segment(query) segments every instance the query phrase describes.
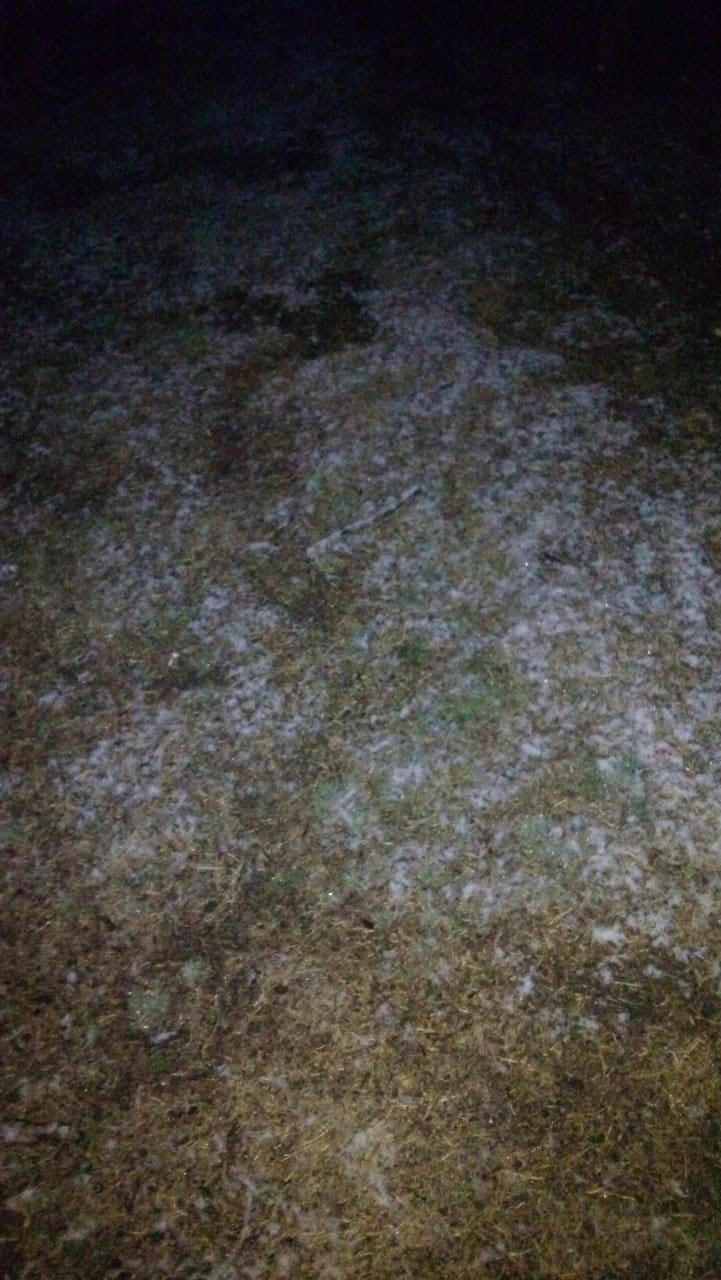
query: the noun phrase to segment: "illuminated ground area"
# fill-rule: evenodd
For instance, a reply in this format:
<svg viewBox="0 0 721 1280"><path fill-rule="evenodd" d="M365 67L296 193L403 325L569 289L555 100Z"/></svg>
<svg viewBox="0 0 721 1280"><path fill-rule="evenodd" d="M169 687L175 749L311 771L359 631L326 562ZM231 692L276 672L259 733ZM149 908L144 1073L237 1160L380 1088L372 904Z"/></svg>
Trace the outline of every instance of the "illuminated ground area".
<svg viewBox="0 0 721 1280"><path fill-rule="evenodd" d="M721 544L718 317L710 290L718 232L703 193L719 176L669 132L649 155L644 121L615 135L565 117L561 88L539 123L432 109L369 72L370 58L318 43L292 61L257 53L251 81L191 93L168 79L144 108L19 129L9 161L16 193L2 208L9 312L2 406L11 431L3 445L2 576L4 643L3 1158L2 1268L12 1277L381 1280L696 1277L720 1275Z"/></svg>

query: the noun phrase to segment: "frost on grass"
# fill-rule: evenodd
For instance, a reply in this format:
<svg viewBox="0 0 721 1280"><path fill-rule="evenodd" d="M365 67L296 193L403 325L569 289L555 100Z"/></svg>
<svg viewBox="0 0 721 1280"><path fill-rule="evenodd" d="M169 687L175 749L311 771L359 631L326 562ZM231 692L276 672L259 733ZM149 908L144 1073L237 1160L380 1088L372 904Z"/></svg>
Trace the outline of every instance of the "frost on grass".
<svg viewBox="0 0 721 1280"><path fill-rule="evenodd" d="M678 448L681 424L708 422L695 403L679 409L638 335L672 344L655 309L627 316L609 296L608 264L548 232L565 214L536 167L520 208L504 131L379 102L363 56L308 50L284 70L282 102L260 74L259 97L219 93L176 119L110 124L112 164L98 137L52 136L57 172L91 172L62 218L47 185L2 215L17 248L20 289L0 394L16 430L3 452L0 578L6 632L0 692L10 731L3 746L5 1022L10 1031L1 1140L11 1156L5 1212L18 1275L275 1276L518 1275L662 1274L709 1275L718 1271L718 1110L720 770L718 456ZM547 141L513 141L550 165L565 152L552 124ZM612 157L589 135L590 160Z"/></svg>

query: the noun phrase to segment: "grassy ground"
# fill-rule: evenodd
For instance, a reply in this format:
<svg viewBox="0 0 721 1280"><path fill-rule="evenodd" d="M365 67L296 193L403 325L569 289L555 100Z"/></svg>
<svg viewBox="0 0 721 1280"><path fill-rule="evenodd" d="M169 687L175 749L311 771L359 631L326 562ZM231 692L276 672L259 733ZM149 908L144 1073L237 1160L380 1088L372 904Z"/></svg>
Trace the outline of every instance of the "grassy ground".
<svg viewBox="0 0 721 1280"><path fill-rule="evenodd" d="M250 81L180 97L163 85L146 107L19 129L6 163L16 194L3 208L6 292L1 586L3 638L2 1156L0 1275L26 1280L170 1277L503 1280L684 1280L721 1275L720 666L719 339L715 170L695 143L640 120L623 131L549 99L543 118L507 126L471 100L460 118L373 79L363 58L317 45L289 65L258 52Z"/></svg>

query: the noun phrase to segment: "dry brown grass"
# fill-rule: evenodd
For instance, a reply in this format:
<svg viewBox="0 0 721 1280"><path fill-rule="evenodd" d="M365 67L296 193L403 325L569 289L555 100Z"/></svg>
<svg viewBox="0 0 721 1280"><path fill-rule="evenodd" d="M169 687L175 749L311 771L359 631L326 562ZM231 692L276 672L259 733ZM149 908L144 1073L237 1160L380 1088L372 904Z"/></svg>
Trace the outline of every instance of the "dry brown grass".
<svg viewBox="0 0 721 1280"><path fill-rule="evenodd" d="M511 914L487 928L416 905L394 915L381 900L333 902L322 910L290 873L240 888L231 867L217 867L211 894L145 889L130 919L122 881L100 910L85 876L83 850L59 840L31 873L16 849L3 914L5 1058L3 1112L7 1187L2 1262L6 1276L268 1275L374 1277L711 1277L719 1267L721 1204L718 1043L721 1014L712 964L661 960L646 943L629 941L612 986L599 979L600 944L589 943L588 921L544 911ZM313 867L312 840L288 853L289 865ZM519 1002L518 985L532 968L533 990Z"/></svg>

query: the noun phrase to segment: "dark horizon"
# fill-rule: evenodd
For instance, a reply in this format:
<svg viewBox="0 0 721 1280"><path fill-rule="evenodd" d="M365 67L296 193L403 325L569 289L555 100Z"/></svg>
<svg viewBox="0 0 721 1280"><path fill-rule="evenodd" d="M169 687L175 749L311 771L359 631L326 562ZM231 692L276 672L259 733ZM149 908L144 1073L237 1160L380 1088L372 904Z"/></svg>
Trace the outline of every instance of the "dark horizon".
<svg viewBox="0 0 721 1280"><path fill-rule="evenodd" d="M179 71L193 72L224 46L242 47L244 33L262 30L275 48L286 44L290 52L303 41L330 33L344 42L371 41L382 74L455 87L461 65L464 89L501 82L509 76L540 75L579 81L598 96L633 93L660 98L669 96L715 99L721 40L721 16L710 0L688 6L677 0L584 0L542 7L527 0L489 0L482 4L461 0L420 0L411 6L404 0L368 0L354 11L334 0L207 0L201 4L166 0L151 6L132 0L65 1L21 0L5 6L0 21L0 66L3 109L16 119L44 109L58 97L113 89L113 82L129 76L129 92L177 62Z"/></svg>

